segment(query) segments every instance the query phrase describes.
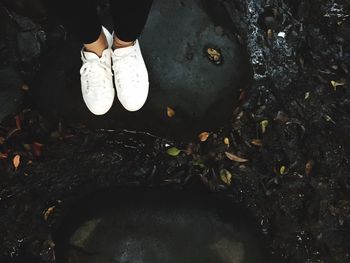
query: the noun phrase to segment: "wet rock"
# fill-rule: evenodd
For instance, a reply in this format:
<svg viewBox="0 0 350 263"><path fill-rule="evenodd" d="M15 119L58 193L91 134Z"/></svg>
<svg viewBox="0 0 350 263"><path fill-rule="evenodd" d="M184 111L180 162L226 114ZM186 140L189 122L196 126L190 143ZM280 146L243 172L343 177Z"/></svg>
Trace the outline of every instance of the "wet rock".
<svg viewBox="0 0 350 263"><path fill-rule="evenodd" d="M37 28L37 24L34 23L30 18L19 15L15 13L11 16L13 16L13 19L18 26L20 27L20 31L31 31L36 29Z"/></svg>
<svg viewBox="0 0 350 263"><path fill-rule="evenodd" d="M66 221L61 228L56 247L58 260L64 262L128 262L158 263L163 262L182 262L186 263L199 262L222 262L229 263L250 262L254 263L265 262L267 258L263 250L263 244L259 243L261 236L253 232L250 224L250 220L235 213L235 209L241 209L219 199L211 198L201 193L194 195L187 192L161 191L146 192L142 190L136 194L121 190L116 193L95 195L87 200L89 207L81 207L78 203L76 213L84 216L72 216L74 223ZM231 207L230 211L224 211L227 206ZM240 210L243 215L248 216L244 211ZM122 201L126 196L127 202ZM97 211L98 216L93 216Z"/></svg>
<svg viewBox="0 0 350 263"><path fill-rule="evenodd" d="M12 68L7 68L5 69L0 69L0 122L5 117L10 114L15 112L18 108L22 101L23 93L22 87L23 83L21 76Z"/></svg>
<svg viewBox="0 0 350 263"><path fill-rule="evenodd" d="M17 38L17 42L20 58L21 56L22 61L27 62L32 60L36 58L40 55L41 47L36 32L30 32L32 31L28 32L22 32L18 33Z"/></svg>
<svg viewBox="0 0 350 263"><path fill-rule="evenodd" d="M44 4L44 0L4 0L1 2L4 2L9 8L17 13L27 17L39 19L44 17L47 13L47 10Z"/></svg>
<svg viewBox="0 0 350 263"><path fill-rule="evenodd" d="M176 1L171 2L155 1L146 26L140 39L142 51L148 68L150 80L150 92L148 100L142 110L136 113L128 113L121 106L117 99L111 111L103 117L94 117L87 109L82 100L80 93L79 73L80 61L79 55L80 45L73 43L67 43L65 47L52 53L38 75L37 84L34 88L34 101L48 112L59 114L61 118L69 120L82 121L94 127L124 128L148 131L168 136L196 136L200 131L217 129L231 119L231 110L237 106L240 90L249 87L251 76L250 67L243 48L235 39L234 30L223 23L219 24L221 20L214 21L215 12L209 16L200 0L194 0L187 3ZM207 47L219 50L223 64L218 66L210 60L205 52ZM176 112L174 116L169 118L166 111L169 106ZM217 26L224 28L222 34L217 34ZM51 107L57 103L59 108ZM52 78L57 79L53 84ZM191 27L186 26L191 23Z"/></svg>

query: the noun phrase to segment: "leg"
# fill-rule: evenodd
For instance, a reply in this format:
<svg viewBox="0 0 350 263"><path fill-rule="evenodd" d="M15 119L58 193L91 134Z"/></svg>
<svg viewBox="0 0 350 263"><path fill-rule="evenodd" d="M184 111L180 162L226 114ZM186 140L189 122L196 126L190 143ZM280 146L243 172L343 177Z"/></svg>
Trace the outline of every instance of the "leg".
<svg viewBox="0 0 350 263"><path fill-rule="evenodd" d="M86 50L95 53L99 56L101 56L104 49L106 49L108 46L106 38L101 29L102 28L100 20L97 13L97 5L95 0L55 0L53 1L49 1L50 8L53 13L59 18L66 27L68 31L72 33L83 43Z"/></svg>
<svg viewBox="0 0 350 263"><path fill-rule="evenodd" d="M91 112L97 115L105 114L111 107L113 103L115 95L113 84L113 78L111 70L111 52L110 47L112 44L112 35L105 29L103 29L98 16L95 0L49 0L52 10L62 21L69 31L73 33L85 45L81 51L82 65L80 70L81 80L81 88L83 99L86 105Z"/></svg>
<svg viewBox="0 0 350 263"><path fill-rule="evenodd" d="M138 40L137 40L145 25L153 0L111 0L111 9L114 22L114 26L115 34L113 44L114 50L112 54L113 67L115 80L115 84L117 92L117 96L124 108L130 111L137 111L145 104L149 90L148 74L146 66L142 56Z"/></svg>
<svg viewBox="0 0 350 263"><path fill-rule="evenodd" d="M118 48L118 47L129 46L139 37L146 23L147 19L153 0L111 0L111 10L113 18L114 23L115 37L114 46Z"/></svg>

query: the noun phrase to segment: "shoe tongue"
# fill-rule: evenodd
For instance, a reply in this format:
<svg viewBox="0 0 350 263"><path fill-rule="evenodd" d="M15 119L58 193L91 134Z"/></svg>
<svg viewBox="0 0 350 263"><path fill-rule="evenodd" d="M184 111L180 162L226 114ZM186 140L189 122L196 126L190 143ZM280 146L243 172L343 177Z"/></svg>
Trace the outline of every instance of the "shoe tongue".
<svg viewBox="0 0 350 263"><path fill-rule="evenodd" d="M83 52L85 59L90 60L97 60L100 58L97 56L98 55L92 52L83 51Z"/></svg>

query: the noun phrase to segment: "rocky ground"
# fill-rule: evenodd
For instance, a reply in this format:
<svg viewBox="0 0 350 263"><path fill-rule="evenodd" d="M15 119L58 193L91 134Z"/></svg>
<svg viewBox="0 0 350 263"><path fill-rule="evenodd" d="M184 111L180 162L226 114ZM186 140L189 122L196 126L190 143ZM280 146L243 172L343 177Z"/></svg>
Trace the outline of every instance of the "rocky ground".
<svg viewBox="0 0 350 263"><path fill-rule="evenodd" d="M1 84L11 89L6 98L1 94L1 107L7 103L14 108L4 107L11 114L3 120L0 128L0 256L1 262L55 262L55 237L70 206L88 194L108 187L126 185L136 187L144 186L156 188L165 186L177 189L190 188L198 184L204 184L212 191L248 208L268 241L272 262L350 262L349 220L350 216L349 144L347 137L350 128L349 71L350 2L345 0L297 0L226 0L202 1L210 16L225 34L226 30L246 48L254 73L252 86L239 92L240 105L230 109L232 118L219 128L202 132L197 140L179 140L154 136L144 132L133 132L122 130L91 129L61 117L32 106L31 87L40 69L42 55L50 52L59 41L69 38L62 27L50 19L43 19L46 13L37 0L37 9L24 8L20 1L3 1L0 6L1 17L0 30ZM10 103L15 98L17 103ZM33 17L28 19L21 15Z"/></svg>

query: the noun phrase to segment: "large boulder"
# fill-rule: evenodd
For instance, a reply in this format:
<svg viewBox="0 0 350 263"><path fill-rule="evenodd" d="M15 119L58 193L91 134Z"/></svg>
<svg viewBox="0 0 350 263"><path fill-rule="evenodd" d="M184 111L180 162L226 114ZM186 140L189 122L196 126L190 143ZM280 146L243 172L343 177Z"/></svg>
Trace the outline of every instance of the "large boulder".
<svg viewBox="0 0 350 263"><path fill-rule="evenodd" d="M104 116L97 117L92 115L85 106L81 96L79 74L81 44L73 40L62 45L47 56L33 88L34 94L33 98L37 105L55 117L69 121L77 121L87 123L92 127L105 128L124 128L148 131L162 135L180 137L187 135L193 136L202 131L216 129L229 121L235 108L238 104L238 100L241 90L250 86L251 72L245 50L239 43L227 17L221 5L214 1L214 5L205 4L200 0L166 2L155 0L146 26L140 40L142 50L149 71L150 83L150 92L148 100L143 109L135 113L130 113L123 109L117 99L111 111ZM208 48L212 48L221 53L222 63L213 63L207 54ZM168 106L175 111L174 117L168 117L167 112Z"/></svg>

